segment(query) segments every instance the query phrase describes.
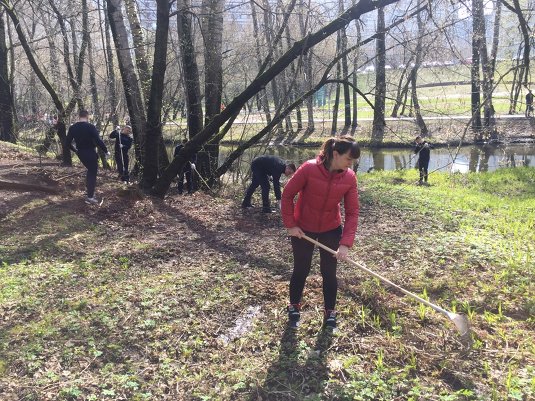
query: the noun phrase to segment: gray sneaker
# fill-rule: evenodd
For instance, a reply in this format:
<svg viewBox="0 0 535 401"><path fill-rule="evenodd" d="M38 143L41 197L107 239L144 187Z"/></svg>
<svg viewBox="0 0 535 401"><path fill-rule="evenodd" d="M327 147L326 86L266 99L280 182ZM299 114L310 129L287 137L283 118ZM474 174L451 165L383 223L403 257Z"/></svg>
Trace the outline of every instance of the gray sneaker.
<svg viewBox="0 0 535 401"><path fill-rule="evenodd" d="M89 204L98 205L100 202L94 197L88 197L85 199L85 203Z"/></svg>
<svg viewBox="0 0 535 401"><path fill-rule="evenodd" d="M336 316L337 314L335 310L325 310L324 320L323 324L325 328L333 330L336 329L336 324L337 326L336 320Z"/></svg>

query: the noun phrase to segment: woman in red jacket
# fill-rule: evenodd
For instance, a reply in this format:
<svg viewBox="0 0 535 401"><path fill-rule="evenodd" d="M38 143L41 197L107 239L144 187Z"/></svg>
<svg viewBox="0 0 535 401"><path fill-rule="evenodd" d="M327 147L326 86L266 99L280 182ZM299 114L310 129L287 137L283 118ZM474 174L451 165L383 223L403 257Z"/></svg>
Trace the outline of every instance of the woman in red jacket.
<svg viewBox="0 0 535 401"><path fill-rule="evenodd" d="M301 165L294 175L288 182L283 191L281 206L283 222L291 238L294 261L294 267L290 283L290 304L288 308L289 321L292 326L296 327L300 318L301 299L307 276L310 272L314 245L302 237L304 233L338 252L335 256L320 248L320 269L323 279L323 290L325 311L324 326L335 329L336 325L336 312L337 280L336 275L337 259L344 260L347 256L349 248L353 245L357 224L359 207L356 175L350 168L360 156L360 150L354 139L348 136L329 139L324 143L316 160L310 160ZM339 203L344 201L345 219L343 229ZM294 198L299 195L295 205Z"/></svg>

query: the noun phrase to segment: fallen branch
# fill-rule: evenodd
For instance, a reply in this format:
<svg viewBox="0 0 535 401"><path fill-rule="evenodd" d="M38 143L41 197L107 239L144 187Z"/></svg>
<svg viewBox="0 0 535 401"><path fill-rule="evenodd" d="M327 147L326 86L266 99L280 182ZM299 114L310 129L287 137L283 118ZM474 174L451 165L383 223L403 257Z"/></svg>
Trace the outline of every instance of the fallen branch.
<svg viewBox="0 0 535 401"><path fill-rule="evenodd" d="M31 184L0 180L0 190L23 191L37 191L51 193L56 194L60 192L58 189L53 188L39 185Z"/></svg>

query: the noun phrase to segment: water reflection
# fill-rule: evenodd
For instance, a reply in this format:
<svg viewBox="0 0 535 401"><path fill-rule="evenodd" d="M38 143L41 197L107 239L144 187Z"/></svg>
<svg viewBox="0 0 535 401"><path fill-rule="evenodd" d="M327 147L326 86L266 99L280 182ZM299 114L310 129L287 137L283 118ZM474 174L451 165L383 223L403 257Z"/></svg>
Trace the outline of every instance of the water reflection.
<svg viewBox="0 0 535 401"><path fill-rule="evenodd" d="M432 150L429 168L430 171L477 172L493 171L499 168L508 167L535 166L535 145L514 144L495 146L470 146L461 148L456 156L457 148L438 148ZM411 168L415 167L417 157L412 152L411 148L386 148L381 150L362 149L360 161L358 167L358 172L368 172L374 170L390 170ZM269 146L267 147L256 147L248 150L242 157L241 165L249 165L252 158L265 153L275 155L298 164L315 157L318 152L318 148L304 148L280 146ZM224 161L227 155L232 151L232 147L221 147L220 154L220 164Z"/></svg>

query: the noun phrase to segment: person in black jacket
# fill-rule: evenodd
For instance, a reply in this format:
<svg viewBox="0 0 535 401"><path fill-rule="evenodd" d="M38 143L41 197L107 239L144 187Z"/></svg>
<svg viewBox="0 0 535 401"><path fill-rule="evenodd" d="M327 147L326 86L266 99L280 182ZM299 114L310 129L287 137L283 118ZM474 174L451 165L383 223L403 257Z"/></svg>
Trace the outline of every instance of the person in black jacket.
<svg viewBox="0 0 535 401"><path fill-rule="evenodd" d="M89 204L98 204L99 202L95 197L95 191L98 168L98 156L95 147L98 146L109 158L109 153L106 146L99 136L99 134L95 126L88 122L89 114L86 110L80 110L78 122L70 126L66 139L66 145L76 153L82 163L87 168L86 181L87 197L85 201ZM76 146L71 145L74 139Z"/></svg>
<svg viewBox="0 0 535 401"><path fill-rule="evenodd" d="M195 153L191 155L189 161L184 166L182 170L178 175L178 181L177 188L179 195L183 194L184 188L184 177L186 180L186 185L188 190L188 194L192 194L194 192L195 188L192 171L196 168L195 164L197 160L197 154ZM175 147L174 153L173 157L176 157L180 151L189 140L185 139L180 144Z"/></svg>
<svg viewBox="0 0 535 401"><path fill-rule="evenodd" d="M129 157L128 153L133 141L132 136L132 129L130 125L125 125L122 129L118 127L111 133L109 137L116 140L115 142L114 155L120 180L127 183L129 182Z"/></svg>
<svg viewBox="0 0 535 401"><path fill-rule="evenodd" d="M529 89L528 88L528 92L526 95L526 107L525 116L528 117L533 114L533 104L534 96L531 90Z"/></svg>
<svg viewBox="0 0 535 401"><path fill-rule="evenodd" d="M242 208L248 208L252 207L251 200L253 194L258 186L261 186L262 192L262 198L263 212L268 213L272 212L270 205L269 194L270 188L269 177L272 177L275 196L280 205L281 196L280 181L281 174L285 174L289 178L296 170L295 164L286 164L283 160L278 157L269 155L264 155L256 158L251 162L252 179L251 183L246 191L242 204Z"/></svg>
<svg viewBox="0 0 535 401"><path fill-rule="evenodd" d="M419 181L419 185L427 185L428 177L428 169L430 158L430 146L421 136L417 136L415 140L416 146L413 152L419 156L416 166L418 167L420 175Z"/></svg>

